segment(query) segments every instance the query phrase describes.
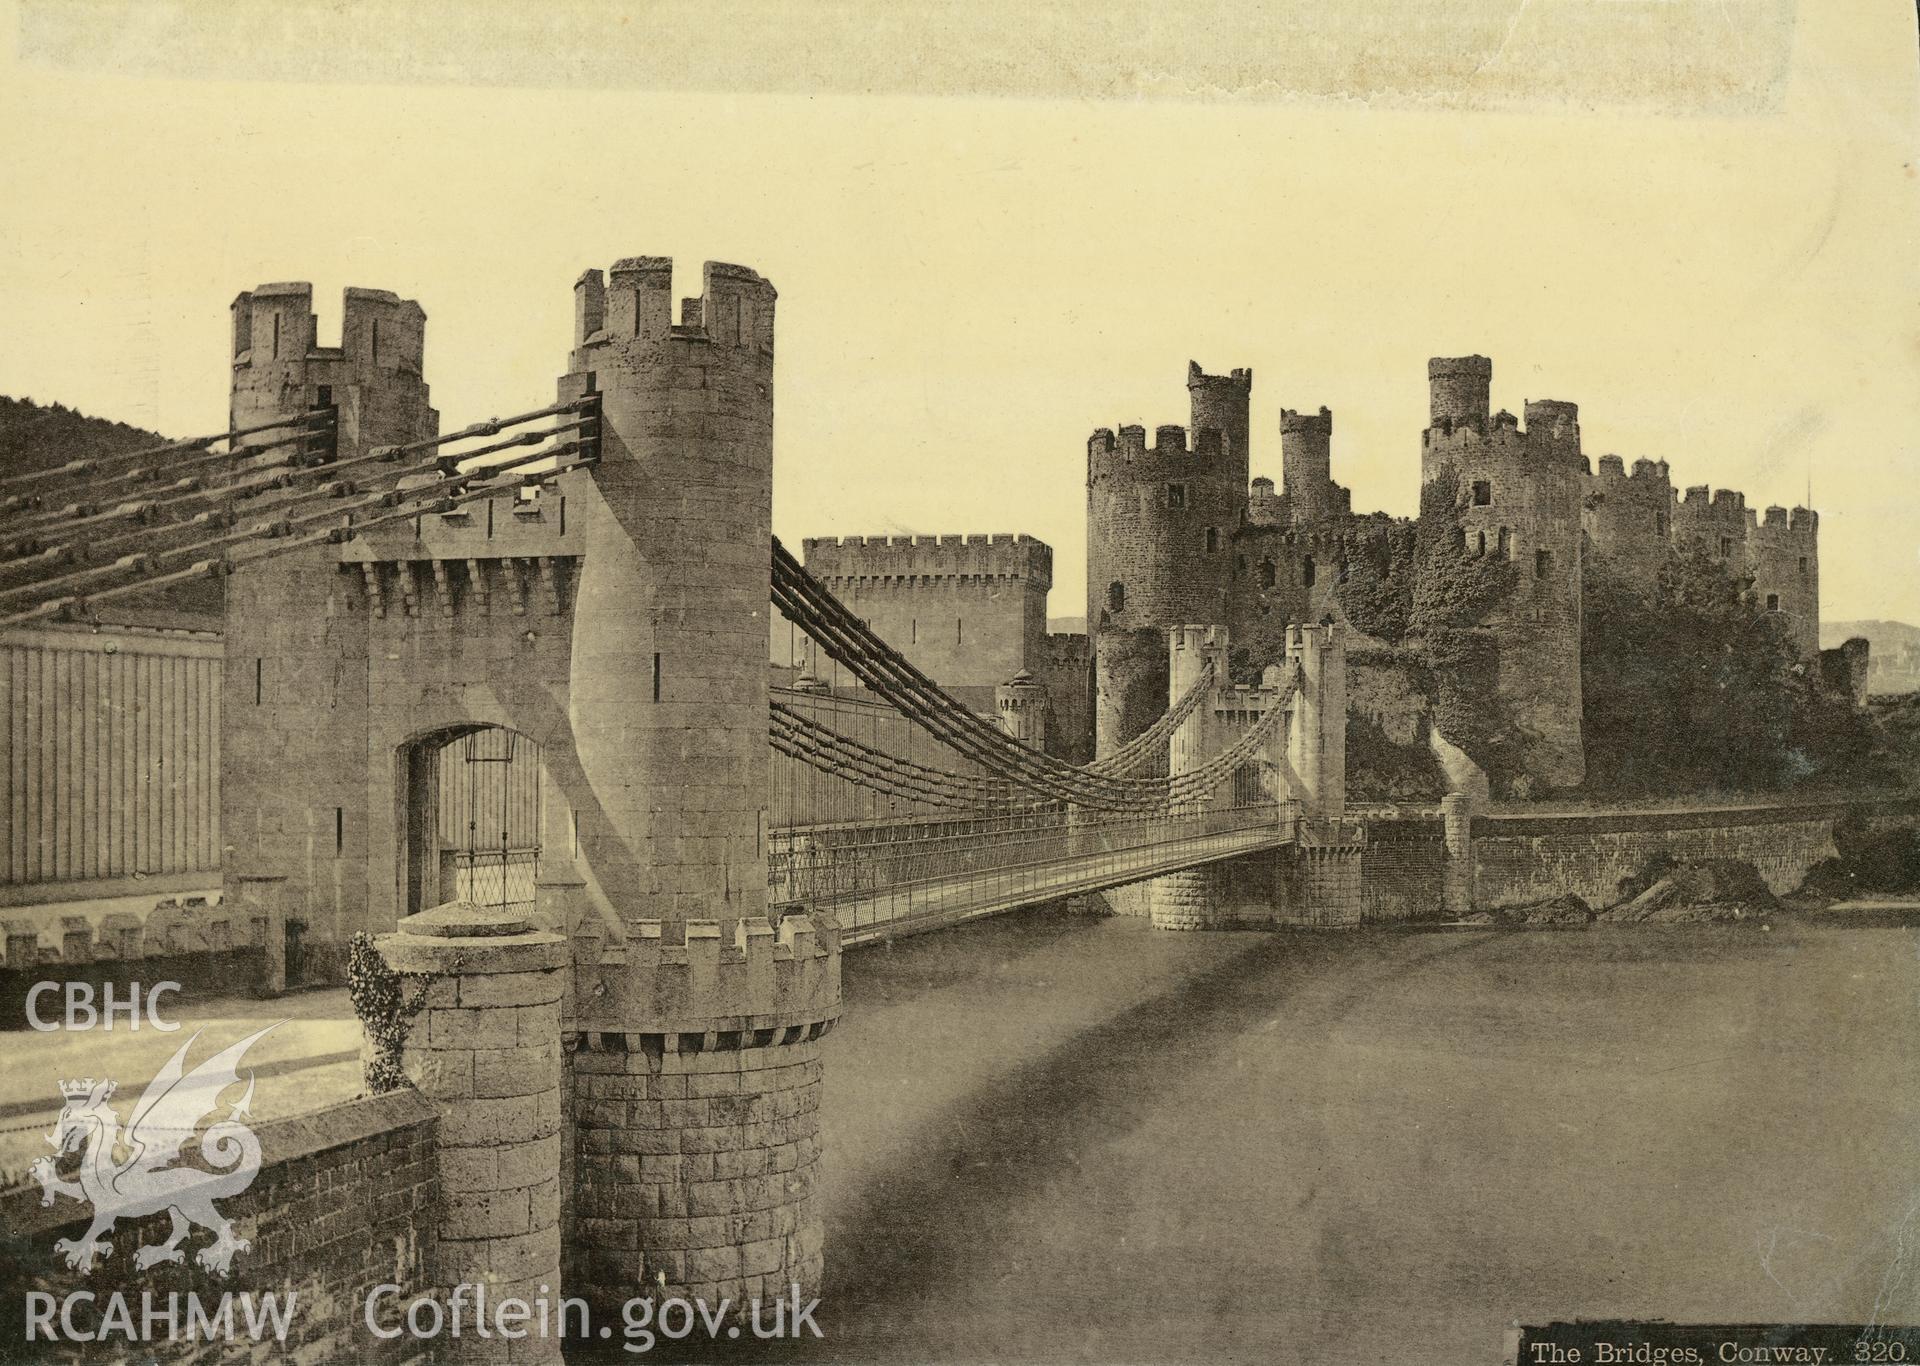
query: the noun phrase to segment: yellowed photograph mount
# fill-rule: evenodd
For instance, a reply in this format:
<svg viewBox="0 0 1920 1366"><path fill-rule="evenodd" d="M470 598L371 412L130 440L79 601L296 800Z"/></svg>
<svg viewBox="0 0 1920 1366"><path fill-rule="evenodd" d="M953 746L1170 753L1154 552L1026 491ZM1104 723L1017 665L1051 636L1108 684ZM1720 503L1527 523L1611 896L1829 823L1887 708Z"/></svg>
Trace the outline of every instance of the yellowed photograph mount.
<svg viewBox="0 0 1920 1366"><path fill-rule="evenodd" d="M1466 3L1196 5L203 3L13 0L0 14L0 974L0 1361L1733 1362L1919 1359L1920 1028L1920 286L1916 12L1892 0L1470 0Z"/></svg>

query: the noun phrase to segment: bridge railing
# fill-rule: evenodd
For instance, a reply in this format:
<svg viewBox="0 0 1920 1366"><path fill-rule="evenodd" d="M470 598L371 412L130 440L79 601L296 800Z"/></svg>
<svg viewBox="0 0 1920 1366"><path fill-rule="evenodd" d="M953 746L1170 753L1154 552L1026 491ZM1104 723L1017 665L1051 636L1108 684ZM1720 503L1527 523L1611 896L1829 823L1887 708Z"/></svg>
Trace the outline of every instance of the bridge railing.
<svg viewBox="0 0 1920 1366"><path fill-rule="evenodd" d="M769 896L772 901L820 905L856 903L849 926L939 912L960 918L975 907L1000 906L1028 891L1041 901L1054 886L1064 896L1078 883L1124 880L1130 870L1144 868L1151 875L1155 851L1187 848L1210 837L1229 838L1264 829L1280 834L1277 808L1271 801L1177 812L1090 818L1086 813L1051 810L969 818L880 824L803 827L774 832L769 862Z"/></svg>

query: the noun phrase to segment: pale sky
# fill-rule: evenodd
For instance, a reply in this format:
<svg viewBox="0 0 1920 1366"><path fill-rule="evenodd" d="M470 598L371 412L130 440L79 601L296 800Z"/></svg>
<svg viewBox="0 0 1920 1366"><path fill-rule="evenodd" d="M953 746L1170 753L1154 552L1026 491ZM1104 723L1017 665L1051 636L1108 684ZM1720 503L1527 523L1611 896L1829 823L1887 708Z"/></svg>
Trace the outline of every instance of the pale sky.
<svg viewBox="0 0 1920 1366"><path fill-rule="evenodd" d="M1497 408L1544 396L1578 401L1588 453L1669 459L1676 483L1741 488L1754 506L1812 500L1822 513L1823 616L1920 619L1920 336L1914 8L1903 0L1828 0L1800 7L1730 0L1727 36L1764 11L1789 58L1777 110L1641 113L1592 100L1545 110L1535 95L1495 112L1388 99L1182 100L1158 91L1112 99L673 93L463 85L464 69L428 85L193 79L154 73L123 54L98 64L23 56L10 7L0 15L0 390L188 436L225 424L230 298L261 281L312 280L323 341L336 337L344 285L395 289L427 310L427 374L447 428L545 403L567 356L575 276L629 254L672 254L691 294L704 258L750 264L779 287L775 528L781 535L1028 531L1056 547L1055 615L1083 610L1085 438L1097 426L1186 420L1185 365L1254 367L1254 471L1278 478L1278 409L1332 407L1335 472L1361 509L1414 510L1429 354L1490 354ZM1581 14L1634 18L1660 5L1590 3Z"/></svg>

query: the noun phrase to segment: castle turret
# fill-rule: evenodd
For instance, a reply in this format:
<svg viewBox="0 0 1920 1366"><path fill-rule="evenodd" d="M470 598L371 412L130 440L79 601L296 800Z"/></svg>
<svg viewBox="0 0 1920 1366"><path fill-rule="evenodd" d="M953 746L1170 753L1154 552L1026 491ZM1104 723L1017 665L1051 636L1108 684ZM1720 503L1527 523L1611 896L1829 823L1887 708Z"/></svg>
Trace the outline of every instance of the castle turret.
<svg viewBox="0 0 1920 1366"><path fill-rule="evenodd" d="M1298 526L1351 515L1351 492L1331 480L1331 441L1333 421L1330 410L1323 406L1317 413L1303 413L1288 409L1280 413L1282 456L1282 488L1292 523Z"/></svg>
<svg viewBox="0 0 1920 1366"><path fill-rule="evenodd" d="M1485 426L1488 418L1492 363L1489 358L1474 355L1465 357L1431 358L1428 363L1431 426L1438 427L1457 425Z"/></svg>
<svg viewBox="0 0 1920 1366"><path fill-rule="evenodd" d="M763 1284L818 1286L822 1231L814 1192L820 1037L839 1010L839 958L832 928L796 912L768 918L766 810L769 771L767 625L776 289L750 268L708 262L701 292L672 320L672 262L643 256L584 274L576 289L576 338L560 399L600 394L601 456L576 506L585 551L576 594L567 708L582 784L598 800L578 815L579 871L604 920L626 931L621 959L585 957L587 940L576 936L570 1017L577 1023L574 1219L594 1233L567 1241L566 1287L601 1309L623 1301L661 1269L679 1293L742 1304ZM633 1153L694 1154L780 1142L794 1155L780 1175L716 1181L712 1163L672 1157L636 1176ZM666 1107L629 1103L636 1074L655 1096L718 1096L712 1116L699 1101ZM740 1121L779 1114L780 1139L741 1139Z"/></svg>
<svg viewBox="0 0 1920 1366"><path fill-rule="evenodd" d="M1747 539L1753 523L1741 492L1726 489L1716 490L1703 485L1688 487L1674 510L1674 542L1680 546L1695 546L1722 560L1731 573L1741 577L1749 573Z"/></svg>
<svg viewBox="0 0 1920 1366"><path fill-rule="evenodd" d="M341 346L318 347L310 283L265 284L238 295L232 305L233 341L231 420L236 429L312 408L333 406L339 412L339 448L342 455L363 453L374 445L399 444L438 434L438 416L428 404L428 388L422 375L425 315L419 304L383 290L349 288L344 292ZM254 445L274 438L270 433L249 439Z"/></svg>
<svg viewBox="0 0 1920 1366"><path fill-rule="evenodd" d="M1789 510L1778 506L1766 508L1764 518L1748 538L1748 549L1755 604L1776 617L1799 658L1813 661L1819 654L1819 585L1816 513L1801 506Z"/></svg>
<svg viewBox="0 0 1920 1366"><path fill-rule="evenodd" d="M1045 751L1047 740L1047 688L1023 668L1010 679L996 686L995 704L1003 728L1014 738L1039 751Z"/></svg>
<svg viewBox="0 0 1920 1366"><path fill-rule="evenodd" d="M1197 362L1189 361L1187 385L1190 397L1191 430L1196 433L1214 429L1221 432L1230 472L1236 472L1239 487L1244 488L1250 471L1250 394L1252 375L1251 368L1237 368L1224 375L1211 375L1202 371Z"/></svg>

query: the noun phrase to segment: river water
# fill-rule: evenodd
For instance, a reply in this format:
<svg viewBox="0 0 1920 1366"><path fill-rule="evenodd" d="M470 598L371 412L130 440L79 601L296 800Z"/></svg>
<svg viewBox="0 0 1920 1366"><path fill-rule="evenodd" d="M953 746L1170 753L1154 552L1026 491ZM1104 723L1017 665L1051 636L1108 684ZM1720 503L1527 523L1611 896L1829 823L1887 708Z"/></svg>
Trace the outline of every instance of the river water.
<svg viewBox="0 0 1920 1366"><path fill-rule="evenodd" d="M1770 925L1514 932L1168 935L1131 920L1025 914L848 953L844 1019L824 1044L828 1277L819 1318L828 1338L805 1355L851 1360L1499 1362L1508 1322L1624 1316L1723 1321L1920 1320L1919 932L1782 917Z"/></svg>

